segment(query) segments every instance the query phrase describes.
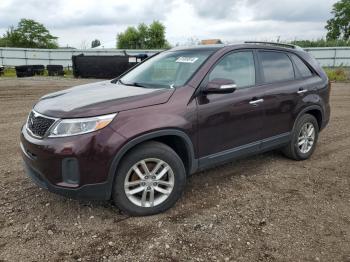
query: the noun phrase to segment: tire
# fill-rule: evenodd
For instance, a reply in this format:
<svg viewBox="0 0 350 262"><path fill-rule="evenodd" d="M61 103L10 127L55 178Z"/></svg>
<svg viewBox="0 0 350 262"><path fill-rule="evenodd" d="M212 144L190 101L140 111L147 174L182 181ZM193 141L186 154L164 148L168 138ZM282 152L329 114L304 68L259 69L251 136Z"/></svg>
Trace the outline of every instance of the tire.
<svg viewBox="0 0 350 262"><path fill-rule="evenodd" d="M316 147L317 141L318 141L319 129L318 123L315 117L309 114L305 114L298 119L296 124L292 132L292 137L290 143L282 149L282 151L286 157L299 161L308 159L313 153ZM307 138L302 139L300 136L302 136L303 128L307 128L311 126L314 128L314 137L312 141L311 137ZM306 139L309 141L307 147L303 148L303 145L298 145L299 142L306 141ZM309 144L313 141L312 145Z"/></svg>
<svg viewBox="0 0 350 262"><path fill-rule="evenodd" d="M159 142L152 141L146 142L134 148L121 160L121 164L117 170L116 176L113 187L112 197L115 204L123 212L132 216L145 216L152 215L163 212L173 206L181 196L185 186L186 180L186 172L183 162L173 149L164 144ZM146 163L149 174L143 169L142 160ZM129 186L125 183L137 183L137 185ZM152 192L154 197L153 206L151 200ZM154 174L151 172L159 167ZM135 172L135 166L140 172ZM160 178L159 178L163 172L167 172ZM135 190L139 192L132 195ZM142 197L146 194L145 198Z"/></svg>

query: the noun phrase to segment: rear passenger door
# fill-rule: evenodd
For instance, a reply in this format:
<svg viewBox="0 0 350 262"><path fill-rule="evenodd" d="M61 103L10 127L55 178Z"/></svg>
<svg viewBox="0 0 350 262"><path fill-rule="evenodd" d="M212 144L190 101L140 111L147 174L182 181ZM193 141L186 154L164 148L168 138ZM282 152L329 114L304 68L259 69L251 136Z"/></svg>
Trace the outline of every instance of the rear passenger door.
<svg viewBox="0 0 350 262"><path fill-rule="evenodd" d="M258 56L262 86L264 93L263 97L264 101L265 116L263 125L262 136L265 141L262 145L264 147L275 143L277 144L287 142L289 138L290 132L292 130L296 113L303 103L303 98L309 91L309 86L305 84L305 78L313 76L307 66L303 70L304 77L300 77L301 73L296 67L292 59L299 59L295 55L287 52L267 50L258 50ZM303 61L296 60L298 63Z"/></svg>

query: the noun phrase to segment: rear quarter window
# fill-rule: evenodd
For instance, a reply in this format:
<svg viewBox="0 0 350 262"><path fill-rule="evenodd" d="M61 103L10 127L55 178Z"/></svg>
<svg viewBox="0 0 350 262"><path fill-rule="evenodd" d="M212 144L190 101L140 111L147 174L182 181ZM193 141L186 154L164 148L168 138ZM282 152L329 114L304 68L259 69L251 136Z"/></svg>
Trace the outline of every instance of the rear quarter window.
<svg viewBox="0 0 350 262"><path fill-rule="evenodd" d="M300 74L302 78L311 77L313 75L311 71L305 63L297 56L293 54L291 54L291 57L296 67Z"/></svg>
<svg viewBox="0 0 350 262"><path fill-rule="evenodd" d="M294 70L292 62L288 56L288 55L282 52L268 51L259 51L259 56L261 63L264 80L265 83L271 83L283 81L293 80L295 77Z"/></svg>

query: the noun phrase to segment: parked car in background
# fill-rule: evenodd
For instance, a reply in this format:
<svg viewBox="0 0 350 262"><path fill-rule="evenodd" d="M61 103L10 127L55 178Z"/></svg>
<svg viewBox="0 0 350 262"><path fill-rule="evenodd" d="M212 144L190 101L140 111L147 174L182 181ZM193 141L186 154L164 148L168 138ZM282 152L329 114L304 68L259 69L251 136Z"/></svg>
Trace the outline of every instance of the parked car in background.
<svg viewBox="0 0 350 262"><path fill-rule="evenodd" d="M316 61L301 49L293 46L267 43L245 43L237 45L222 45L175 48L158 54L146 60L114 80L84 85L46 95L39 100L30 113L21 133L21 147L27 173L38 185L52 192L74 198L106 200L112 199L121 210L131 215L152 215L166 210L175 204L183 191L187 177L195 172L242 157L274 149L281 149L287 157L296 160L307 160L315 150L319 132L327 125L330 115L329 97L330 85L326 75Z"/></svg>

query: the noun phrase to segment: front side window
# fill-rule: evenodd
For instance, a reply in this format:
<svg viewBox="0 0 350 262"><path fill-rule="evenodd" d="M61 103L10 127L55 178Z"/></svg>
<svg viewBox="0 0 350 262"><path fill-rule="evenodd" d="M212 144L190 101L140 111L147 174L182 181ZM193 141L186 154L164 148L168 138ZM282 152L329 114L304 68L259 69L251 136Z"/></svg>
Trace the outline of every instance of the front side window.
<svg viewBox="0 0 350 262"><path fill-rule="evenodd" d="M219 61L212 70L209 75L209 81L216 79L224 79L233 80L238 87L244 87L251 86L255 85L255 72L254 57L252 51L245 51L241 52L237 52L233 53L227 55Z"/></svg>
<svg viewBox="0 0 350 262"><path fill-rule="evenodd" d="M312 76L312 72L310 70L301 59L297 56L293 54L291 54L291 57L301 76L302 77L308 77Z"/></svg>
<svg viewBox="0 0 350 262"><path fill-rule="evenodd" d="M127 85L133 85L152 88L164 88L175 87L184 85L204 62L215 50L182 50L180 51L167 51L159 54L149 59L126 74L120 79L120 82Z"/></svg>
<svg viewBox="0 0 350 262"><path fill-rule="evenodd" d="M266 83L273 83L275 82L292 80L295 78L294 73L293 65L287 54L281 52L265 51L259 51L259 57L261 62L264 79Z"/></svg>

